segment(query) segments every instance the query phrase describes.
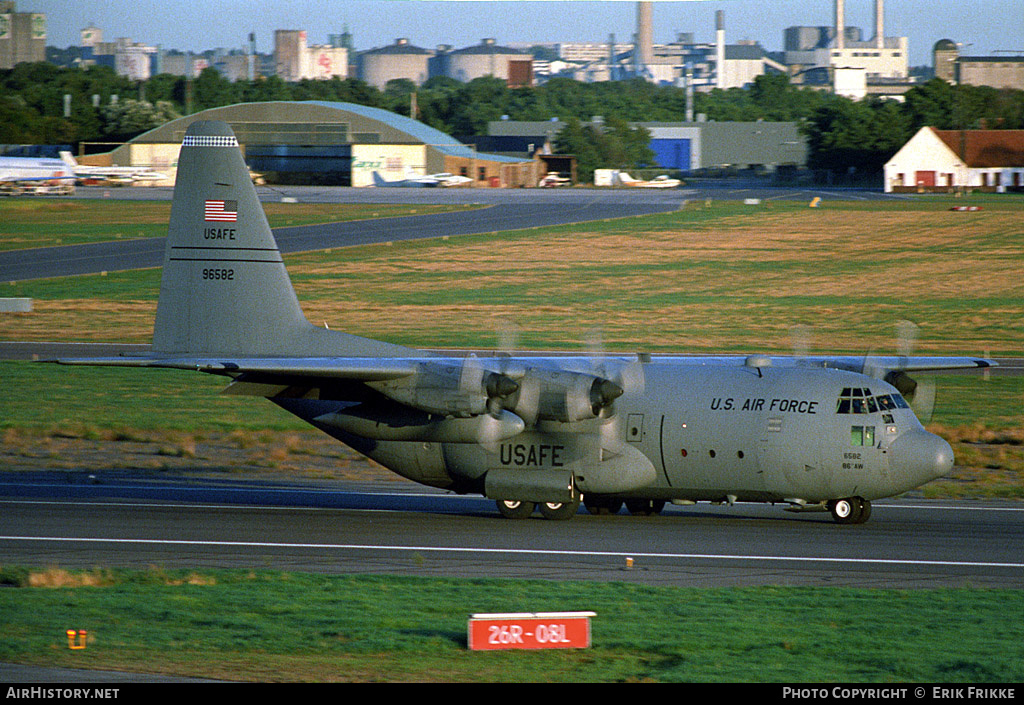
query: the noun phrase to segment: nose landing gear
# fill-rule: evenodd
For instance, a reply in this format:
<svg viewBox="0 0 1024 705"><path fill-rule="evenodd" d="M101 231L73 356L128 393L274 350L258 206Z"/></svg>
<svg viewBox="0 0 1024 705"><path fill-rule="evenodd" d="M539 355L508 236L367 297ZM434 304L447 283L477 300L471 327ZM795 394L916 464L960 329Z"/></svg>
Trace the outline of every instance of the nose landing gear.
<svg viewBox="0 0 1024 705"><path fill-rule="evenodd" d="M839 499L828 502L828 508L835 522L839 524L861 524L867 521L871 514L871 502L858 497Z"/></svg>

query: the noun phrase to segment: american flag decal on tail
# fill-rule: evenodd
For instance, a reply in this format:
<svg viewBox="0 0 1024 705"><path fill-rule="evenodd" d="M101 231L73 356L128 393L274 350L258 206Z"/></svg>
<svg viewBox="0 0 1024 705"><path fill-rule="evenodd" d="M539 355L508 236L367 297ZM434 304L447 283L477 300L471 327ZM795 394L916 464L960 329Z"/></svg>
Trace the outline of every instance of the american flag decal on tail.
<svg viewBox="0 0 1024 705"><path fill-rule="evenodd" d="M204 218L206 222L237 222L237 201L231 200L206 200L204 207Z"/></svg>

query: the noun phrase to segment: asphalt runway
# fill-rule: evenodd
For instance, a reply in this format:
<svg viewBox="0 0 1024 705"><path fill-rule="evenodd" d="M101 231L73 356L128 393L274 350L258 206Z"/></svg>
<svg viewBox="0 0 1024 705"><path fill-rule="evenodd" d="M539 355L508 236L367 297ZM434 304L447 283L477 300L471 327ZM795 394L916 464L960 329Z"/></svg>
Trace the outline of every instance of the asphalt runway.
<svg viewBox="0 0 1024 705"><path fill-rule="evenodd" d="M288 198L307 203L477 204L483 207L458 213L422 215L275 229L274 235L282 252L291 253L365 244L456 235L506 231L641 215L677 210L689 201L711 199L807 200L819 197L866 200L892 197L871 191L830 191L765 187L755 183L724 188L636 189L486 189L291 187L259 187L261 201L270 201ZM164 237L123 241L0 252L0 283L162 266ZM74 198L108 198L122 200L169 200L173 194L172 188L123 188L79 187Z"/></svg>
<svg viewBox="0 0 1024 705"><path fill-rule="evenodd" d="M0 563L68 567L266 568L321 573L371 573L399 575L634 582L691 587L784 585L892 588L932 588L952 586L1024 588L1024 506L1010 502L891 500L877 502L870 522L858 526L836 526L827 513L794 514L765 504L670 506L658 517L591 516L583 510L569 522L501 519L492 501L476 496L458 496L401 481L380 483L284 482L158 477L151 473L59 471L0 475Z"/></svg>

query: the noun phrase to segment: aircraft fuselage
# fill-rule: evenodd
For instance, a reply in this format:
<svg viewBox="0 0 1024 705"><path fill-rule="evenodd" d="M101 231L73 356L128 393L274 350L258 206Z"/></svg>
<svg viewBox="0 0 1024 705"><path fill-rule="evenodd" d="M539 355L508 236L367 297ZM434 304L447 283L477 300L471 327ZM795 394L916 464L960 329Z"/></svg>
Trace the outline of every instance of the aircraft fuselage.
<svg viewBox="0 0 1024 705"><path fill-rule="evenodd" d="M946 474L952 467L952 452L943 440L927 432L893 386L871 377L847 371L796 367L697 365L660 361L643 364L644 391L615 399L613 416L568 423L543 419L521 432L491 444L384 440L361 437L312 421L328 413L345 410L353 402L274 399L283 406L410 480L433 486L533 502L568 502L578 495L670 501L729 501L787 502L796 506L815 505L839 498L855 497L868 500L894 495Z"/></svg>

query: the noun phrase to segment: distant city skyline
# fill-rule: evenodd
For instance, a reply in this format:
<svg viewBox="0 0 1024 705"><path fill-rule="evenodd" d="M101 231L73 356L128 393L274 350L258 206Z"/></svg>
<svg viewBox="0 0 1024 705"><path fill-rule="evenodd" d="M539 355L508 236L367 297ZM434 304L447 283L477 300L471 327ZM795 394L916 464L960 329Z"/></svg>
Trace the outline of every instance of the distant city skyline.
<svg viewBox="0 0 1024 705"><path fill-rule="evenodd" d="M307 30L309 44L326 44L329 36L348 28L359 51L392 44L399 36L427 49L443 43L461 47L477 44L485 37L492 37L500 44L607 41L612 33L618 42L631 42L636 20L635 0L348 0L331 4L318 0L207 0L200 4L168 2L164 0L108 0L72 3L67 0L18 0L16 11L47 13L47 44L61 48L80 44L80 31L89 26L101 28L105 42L126 36L135 42L194 52L217 48L236 49L246 45L249 32L255 32L258 52L272 53L274 29ZM1021 0L885 0L885 35L909 37L910 65L932 65L932 44L944 38L963 44L965 55L986 55L1009 50L1024 56L1024 26ZM834 23L834 0L657 0L653 2L654 42L667 44L682 32L691 33L697 42L713 42L716 10L724 10L726 43L755 39L770 52L783 50L783 29L790 26L826 26ZM845 0L846 25L860 27L866 40L874 33L874 0Z"/></svg>

